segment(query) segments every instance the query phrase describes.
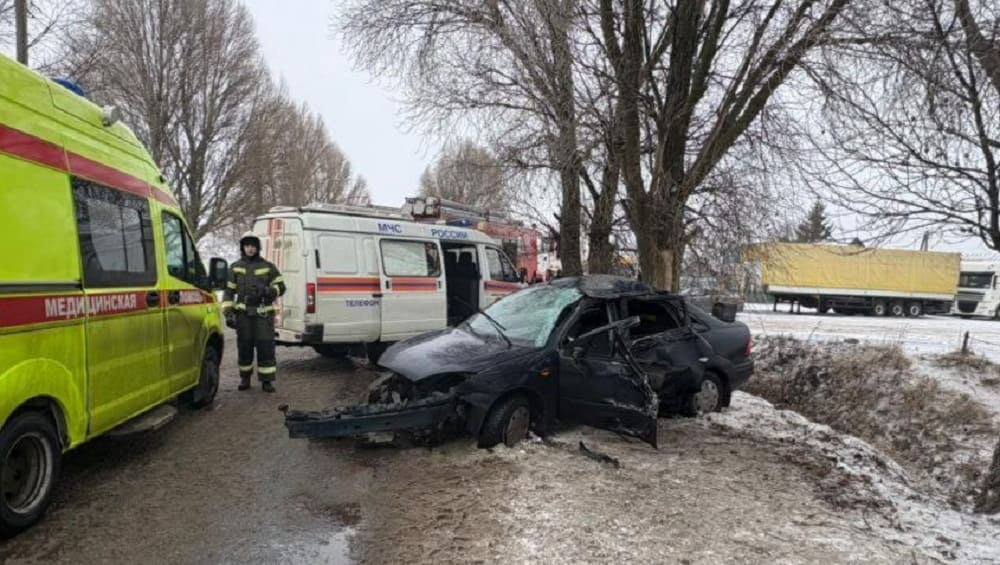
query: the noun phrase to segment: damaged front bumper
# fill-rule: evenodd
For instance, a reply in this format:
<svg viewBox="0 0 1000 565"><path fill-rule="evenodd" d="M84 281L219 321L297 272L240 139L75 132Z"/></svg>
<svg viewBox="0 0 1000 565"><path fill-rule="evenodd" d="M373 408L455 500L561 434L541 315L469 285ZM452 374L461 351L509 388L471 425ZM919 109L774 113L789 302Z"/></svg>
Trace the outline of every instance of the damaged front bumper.
<svg viewBox="0 0 1000 565"><path fill-rule="evenodd" d="M408 432L416 436L426 436L447 430L461 423L464 413L457 398L449 394L436 394L423 399L389 404L365 404L319 411L284 410L286 427L290 438L365 438L378 434Z"/></svg>

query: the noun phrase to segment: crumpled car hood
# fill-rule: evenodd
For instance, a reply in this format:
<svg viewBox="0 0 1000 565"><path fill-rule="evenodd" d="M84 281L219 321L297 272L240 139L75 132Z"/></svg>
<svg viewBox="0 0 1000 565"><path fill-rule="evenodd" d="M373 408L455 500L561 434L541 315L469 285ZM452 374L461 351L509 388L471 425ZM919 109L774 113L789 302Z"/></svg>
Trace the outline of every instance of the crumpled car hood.
<svg viewBox="0 0 1000 565"><path fill-rule="evenodd" d="M461 328L451 328L426 334L397 343L385 351L378 362L380 366L402 375L415 382L419 381L431 376L446 373L479 372L502 363L512 362L532 353L535 349L514 344L511 348L500 338L483 338Z"/></svg>

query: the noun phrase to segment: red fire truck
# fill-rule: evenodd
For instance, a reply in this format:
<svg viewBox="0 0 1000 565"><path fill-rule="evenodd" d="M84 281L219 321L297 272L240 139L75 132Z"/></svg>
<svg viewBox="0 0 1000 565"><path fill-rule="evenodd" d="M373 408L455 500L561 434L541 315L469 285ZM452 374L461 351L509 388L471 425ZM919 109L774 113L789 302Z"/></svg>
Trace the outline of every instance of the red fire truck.
<svg viewBox="0 0 1000 565"><path fill-rule="evenodd" d="M501 242L503 249L508 256L515 259L516 265L529 283L549 279L559 266L553 241L532 226L525 226L523 222L492 214L488 211L450 200L431 196L427 197L408 197L401 211L421 222L439 223L476 229Z"/></svg>

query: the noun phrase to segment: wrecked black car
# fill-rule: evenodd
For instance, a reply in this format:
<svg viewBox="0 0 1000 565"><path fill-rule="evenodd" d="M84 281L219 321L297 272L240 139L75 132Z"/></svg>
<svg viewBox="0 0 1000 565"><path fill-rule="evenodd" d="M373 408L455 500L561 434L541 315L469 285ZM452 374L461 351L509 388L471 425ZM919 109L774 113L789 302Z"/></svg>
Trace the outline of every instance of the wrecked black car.
<svg viewBox="0 0 1000 565"><path fill-rule="evenodd" d="M745 383L753 371L749 330L743 323L718 319L685 303L682 297L657 291L638 281L612 276L597 275L563 279L526 288L499 301L453 328L422 335L391 346L379 360L380 377L372 384L367 404L317 411L284 410L290 437L386 438L404 436L412 440L432 442L463 431L477 437L480 447L517 443L532 429L541 435L559 423L574 422L623 433L656 446L657 416L672 413L691 415L718 410L729 404L731 392Z"/></svg>

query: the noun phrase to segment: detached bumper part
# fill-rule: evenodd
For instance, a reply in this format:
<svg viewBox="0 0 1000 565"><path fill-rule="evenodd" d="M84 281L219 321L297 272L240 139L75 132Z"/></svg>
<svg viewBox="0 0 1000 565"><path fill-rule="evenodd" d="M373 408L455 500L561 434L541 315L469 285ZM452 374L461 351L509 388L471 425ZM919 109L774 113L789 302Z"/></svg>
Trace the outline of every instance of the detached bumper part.
<svg viewBox="0 0 1000 565"><path fill-rule="evenodd" d="M441 429L458 415L457 399L449 395L438 395L402 404L385 405L381 404L360 405L321 411L308 411L286 410L285 415L285 425L289 432L289 438L356 438L378 433L408 431L432 431Z"/></svg>

